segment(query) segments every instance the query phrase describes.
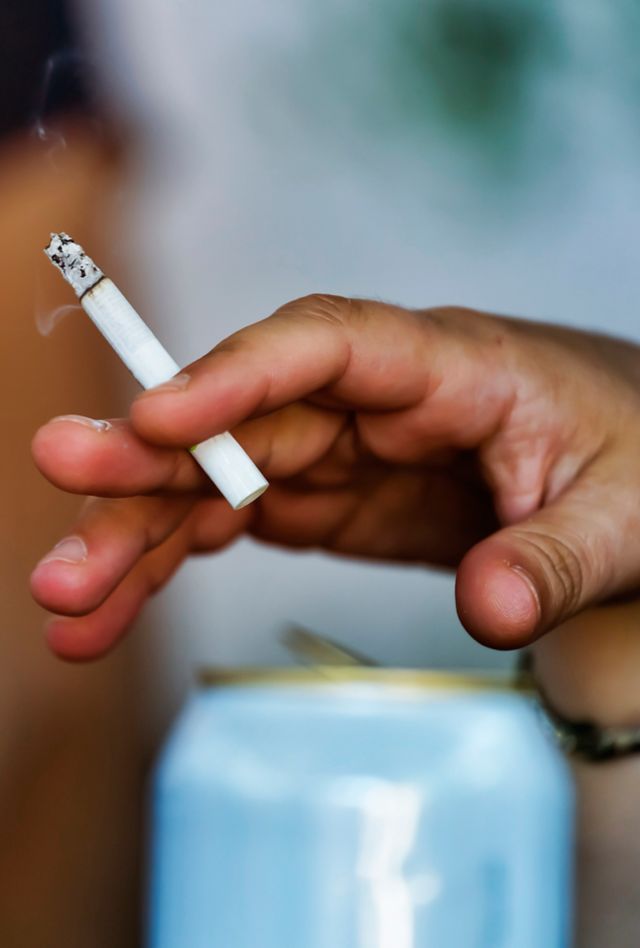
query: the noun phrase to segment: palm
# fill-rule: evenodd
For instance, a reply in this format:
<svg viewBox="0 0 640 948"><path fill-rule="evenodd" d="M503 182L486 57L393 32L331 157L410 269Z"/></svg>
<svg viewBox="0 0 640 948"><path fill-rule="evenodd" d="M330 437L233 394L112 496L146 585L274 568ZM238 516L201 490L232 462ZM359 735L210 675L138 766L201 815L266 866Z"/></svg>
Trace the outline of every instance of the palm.
<svg viewBox="0 0 640 948"><path fill-rule="evenodd" d="M275 482L255 508L247 531L261 540L297 547L318 547L340 554L454 567L469 548L496 528L497 524L490 493L479 474L474 453L459 451L434 452L428 460L413 464L399 464L377 458L361 434L357 417L332 412L332 420L340 432L324 453L304 470Z"/></svg>

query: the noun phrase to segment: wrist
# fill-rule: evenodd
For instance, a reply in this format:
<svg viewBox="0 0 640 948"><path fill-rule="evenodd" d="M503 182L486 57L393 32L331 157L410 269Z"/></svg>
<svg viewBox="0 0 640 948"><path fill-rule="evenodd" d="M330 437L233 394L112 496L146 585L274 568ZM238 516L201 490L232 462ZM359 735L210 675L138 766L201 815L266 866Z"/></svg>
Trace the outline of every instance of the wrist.
<svg viewBox="0 0 640 948"><path fill-rule="evenodd" d="M531 650L534 676L550 705L559 715L572 721L590 722L601 727L640 727L640 601L595 608L577 616L536 643Z"/></svg>

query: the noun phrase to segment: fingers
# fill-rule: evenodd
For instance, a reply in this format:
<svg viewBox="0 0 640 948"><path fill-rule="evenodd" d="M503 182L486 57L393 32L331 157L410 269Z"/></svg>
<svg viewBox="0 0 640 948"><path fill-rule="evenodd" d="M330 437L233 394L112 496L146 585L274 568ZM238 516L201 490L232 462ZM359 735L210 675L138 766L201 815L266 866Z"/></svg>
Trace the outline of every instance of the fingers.
<svg viewBox="0 0 640 948"><path fill-rule="evenodd" d="M49 646L59 657L72 661L86 661L100 657L110 650L125 634L150 596L167 581L187 554L188 542L186 532L182 530L175 533L160 547L140 560L133 569L98 607L86 615L78 617L55 616L46 624L45 635Z"/></svg>
<svg viewBox="0 0 640 948"><path fill-rule="evenodd" d="M103 421L77 416L61 416L50 421L37 432L32 443L32 454L38 468L51 483L66 491L97 496L128 496L160 490L169 490L182 492L195 491L211 483L186 450L160 448L142 440L125 419Z"/></svg>
<svg viewBox="0 0 640 948"><path fill-rule="evenodd" d="M32 445L33 456L40 471L55 485L70 492L107 497L123 497L159 491L183 493L199 491L212 492L213 486L188 452L181 448L159 448L142 440L125 419L103 422L76 416L64 416L51 421L37 432ZM340 432L344 420L338 413L299 403L263 418L248 422L233 433L269 478L280 478L293 476L313 464L328 451Z"/></svg>
<svg viewBox="0 0 640 948"><path fill-rule="evenodd" d="M524 521L501 530L475 546L463 559L457 574L456 596L459 615L467 630L482 643L498 648L513 648L525 645L590 605L623 591L638 583L637 556L633 555L637 537L636 490L620 470L613 472L611 461L604 460L589 471L563 496ZM616 484L616 492L611 491L610 484Z"/></svg>
<svg viewBox="0 0 640 948"><path fill-rule="evenodd" d="M123 636L134 621L155 587L143 568L139 568L125 579L105 602L88 615L75 618L55 616L48 621L45 627L45 637L51 649L61 658L71 661L86 661L98 658L107 653Z"/></svg>
<svg viewBox="0 0 640 948"><path fill-rule="evenodd" d="M195 503L192 496L182 498L140 497L117 500L104 499L91 501L84 509L67 537L58 543L37 565L31 576L31 586L34 597L42 606L53 612L74 615L85 614L97 608L135 565L145 553L157 547L183 523Z"/></svg>
<svg viewBox="0 0 640 948"><path fill-rule="evenodd" d="M177 508L184 507L186 500L165 502L164 508L147 502L132 517L129 502L116 500L94 502L94 519L89 524L81 518L76 529L76 538L86 537L85 556L76 562L51 561L36 568L32 582L35 597L44 605L57 613L47 624L46 635L49 645L62 658L78 661L97 658L113 647L126 632L149 597L165 584L187 555L192 551L220 549L244 530L251 515L251 510L234 511L221 499L215 498L197 502L180 520ZM104 549L115 541L111 528L114 515L122 521L129 519L132 533L144 533L148 539L144 545L138 541L139 556L129 555L125 569L124 551L113 548L114 562L105 561ZM132 522L137 518L137 531Z"/></svg>
<svg viewBox="0 0 640 948"><path fill-rule="evenodd" d="M131 408L134 427L144 438L160 444L189 445L260 414L265 414L318 391L329 390L334 397L364 408L400 408L421 400L428 382L426 353L429 342L424 319L409 311L377 303L326 296L311 296L287 305L272 316L231 336L175 380L141 395Z"/></svg>
<svg viewBox="0 0 640 948"><path fill-rule="evenodd" d="M247 528L254 509L234 512L221 498L200 499L184 492L201 484L204 478L185 451L157 449L141 441L125 421L98 426L85 419L60 419L44 427L36 437L33 450L39 465L53 482L70 490L101 492L112 496L103 500L92 499L68 535L35 568L31 582L33 595L40 604L58 615L50 622L47 635L53 649L67 658L92 658L108 649L121 636L153 589L167 578L187 552L218 550ZM312 406L296 405L245 426L238 436L270 471L283 478L305 469L328 450L341 430L342 417ZM178 495L114 498L118 495L158 489L179 491Z"/></svg>
<svg viewBox="0 0 640 948"><path fill-rule="evenodd" d="M299 490L295 481L276 484L263 497L248 528L251 534L261 540L291 547L321 548L336 553L399 563L428 563L451 567L457 565L465 552L491 529L495 529L495 521L490 508L473 504L469 491L446 472L398 468L366 471L355 481L339 481L324 471L312 490Z"/></svg>

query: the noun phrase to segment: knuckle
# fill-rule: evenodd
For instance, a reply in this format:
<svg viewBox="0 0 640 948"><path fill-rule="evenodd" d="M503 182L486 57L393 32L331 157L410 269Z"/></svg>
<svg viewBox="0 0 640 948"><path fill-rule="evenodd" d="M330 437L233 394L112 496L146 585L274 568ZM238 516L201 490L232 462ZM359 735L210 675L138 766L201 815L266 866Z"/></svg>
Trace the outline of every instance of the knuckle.
<svg viewBox="0 0 640 948"><path fill-rule="evenodd" d="M492 313L461 306L448 306L437 307L420 311L425 318L441 330L457 333L462 333L467 341L472 340L479 344L490 347L492 352L500 348L508 341L513 339L513 320Z"/></svg>
<svg viewBox="0 0 640 948"><path fill-rule="evenodd" d="M423 316L441 328L448 328L452 329L459 328L466 331L484 324L493 317L489 314L465 306L453 305L443 305L419 311Z"/></svg>
<svg viewBox="0 0 640 948"><path fill-rule="evenodd" d="M467 318L476 316L477 312L468 307L453 305L439 305L441 306L431 307L421 311L424 315L429 316L434 319L444 320L451 320L457 318Z"/></svg>
<svg viewBox="0 0 640 948"><path fill-rule="evenodd" d="M317 293L313 293L292 301L279 308L276 312L276 316L310 319L325 322L332 326L343 327L360 309L360 301L336 295Z"/></svg>

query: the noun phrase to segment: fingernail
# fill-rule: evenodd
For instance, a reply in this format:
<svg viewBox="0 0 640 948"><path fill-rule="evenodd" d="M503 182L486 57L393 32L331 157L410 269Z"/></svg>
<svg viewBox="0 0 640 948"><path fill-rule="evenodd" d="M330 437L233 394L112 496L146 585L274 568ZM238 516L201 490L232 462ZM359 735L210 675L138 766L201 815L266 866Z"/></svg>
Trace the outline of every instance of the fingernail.
<svg viewBox="0 0 640 948"><path fill-rule="evenodd" d="M71 536L65 538L55 545L53 549L40 560L39 565L55 561L59 561L73 564L77 564L87 560L88 554L88 550L86 544L82 538L78 536Z"/></svg>
<svg viewBox="0 0 640 948"><path fill-rule="evenodd" d="M178 391L183 391L189 384L191 380L191 376L186 373L180 373L167 381L159 385L142 392L138 397L144 397L158 393L163 394L167 392Z"/></svg>
<svg viewBox="0 0 640 948"><path fill-rule="evenodd" d="M85 426L95 430L103 432L112 428L111 422L104 420L91 418L79 415L59 415L51 420L53 422L71 422Z"/></svg>
<svg viewBox="0 0 640 948"><path fill-rule="evenodd" d="M541 604L538 590L533 579L526 569L518 565L511 565L510 568L526 585L536 608L537 621L541 616Z"/></svg>

